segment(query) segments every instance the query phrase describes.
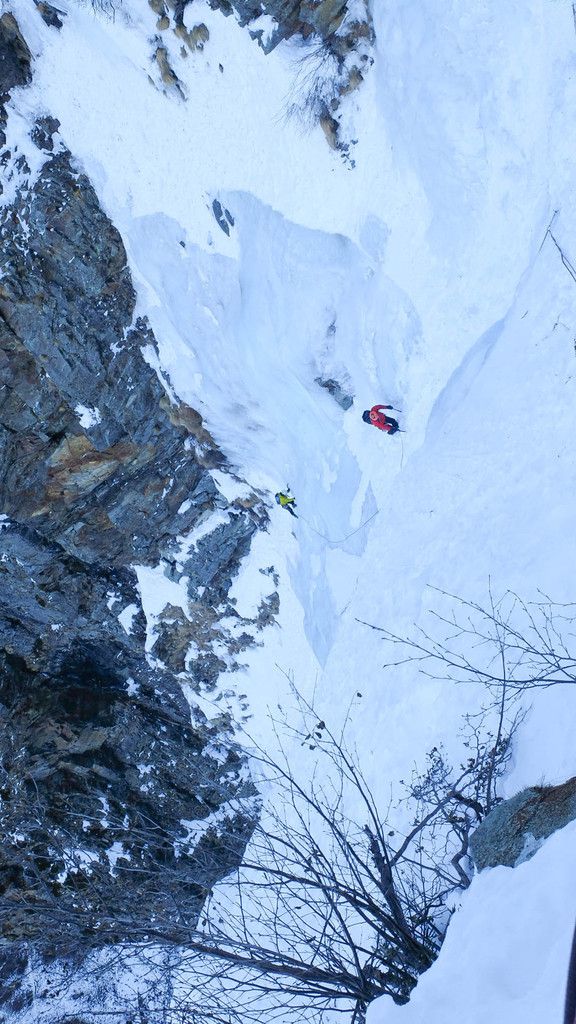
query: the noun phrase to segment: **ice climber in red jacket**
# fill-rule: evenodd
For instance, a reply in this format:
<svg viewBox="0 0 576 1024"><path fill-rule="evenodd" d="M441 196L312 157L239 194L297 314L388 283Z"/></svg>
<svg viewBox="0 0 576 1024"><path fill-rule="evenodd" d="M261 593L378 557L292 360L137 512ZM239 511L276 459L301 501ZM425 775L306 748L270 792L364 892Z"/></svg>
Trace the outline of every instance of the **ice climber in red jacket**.
<svg viewBox="0 0 576 1024"><path fill-rule="evenodd" d="M363 411L362 418L366 423L370 423L379 429L391 435L395 433L400 429L397 420L386 415L383 411L395 408L390 405L375 405L369 410Z"/></svg>

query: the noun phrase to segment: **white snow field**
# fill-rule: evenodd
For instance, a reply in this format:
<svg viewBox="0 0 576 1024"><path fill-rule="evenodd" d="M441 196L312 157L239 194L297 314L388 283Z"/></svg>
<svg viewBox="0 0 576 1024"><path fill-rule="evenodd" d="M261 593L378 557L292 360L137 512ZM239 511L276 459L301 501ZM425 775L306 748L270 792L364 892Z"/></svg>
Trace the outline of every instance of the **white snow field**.
<svg viewBox="0 0 576 1024"><path fill-rule="evenodd" d="M352 714L353 737L376 795L385 801L393 785L439 741L453 747L461 716L479 697L465 688L426 680L408 667L390 674L381 638L357 619L404 634L425 621L440 588L476 601L511 589L529 601L541 591L560 602L575 600L576 285L547 228L576 266L576 34L571 0L374 0L375 61L362 88L345 100L344 137L355 140L348 160L328 148L320 127L309 131L285 113L302 80L302 45L284 44L267 58L239 25L196 0L186 10L187 25L205 22L211 35L202 52L181 57L179 40L163 34L184 95L163 90L153 56L156 17L144 1L125 0L112 21L72 1L61 33L46 27L28 0L1 0L0 9L13 9L36 56L35 83L18 97L19 109L58 116L62 137L91 179L125 241L140 303L159 340L161 362L177 394L196 408L242 478L270 496L271 529L258 537L235 589L239 611L251 614L268 582L257 569L272 564L280 575L281 616L235 682L251 699L250 731L263 743L272 742L265 710L287 699L287 676L334 722L342 719L359 690ZM369 1024L549 1024L560 1019L576 895L573 875L575 827L551 836L529 863L478 874L454 916L442 953L403 1008L381 999L370 1009ZM543 781L560 782L576 774L576 694L569 687L537 692L517 740L505 793ZM405 432L390 438L362 422L361 411L377 402L397 405ZM346 412L314 381L319 376L338 379L355 398ZM295 521L273 504L273 493L290 483L302 517ZM216 198L235 223L226 236L211 211Z"/></svg>

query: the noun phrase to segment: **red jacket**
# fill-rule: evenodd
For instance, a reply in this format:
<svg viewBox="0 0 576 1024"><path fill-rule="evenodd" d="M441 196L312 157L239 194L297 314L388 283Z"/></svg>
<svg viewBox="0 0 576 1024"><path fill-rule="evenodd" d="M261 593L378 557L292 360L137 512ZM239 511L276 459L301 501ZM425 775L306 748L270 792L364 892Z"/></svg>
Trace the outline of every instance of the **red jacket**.
<svg viewBox="0 0 576 1024"><path fill-rule="evenodd" d="M374 405L370 411L370 418L372 425L385 432L390 432L392 425L387 418L382 410L388 409L392 409L393 407L389 405Z"/></svg>

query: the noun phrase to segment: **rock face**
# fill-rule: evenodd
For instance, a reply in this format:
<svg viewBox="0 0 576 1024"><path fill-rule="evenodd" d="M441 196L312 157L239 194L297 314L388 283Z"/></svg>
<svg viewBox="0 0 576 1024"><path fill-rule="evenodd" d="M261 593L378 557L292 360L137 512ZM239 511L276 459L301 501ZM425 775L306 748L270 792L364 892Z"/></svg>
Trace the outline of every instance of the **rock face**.
<svg viewBox="0 0 576 1024"><path fill-rule="evenodd" d="M62 19L66 16L64 12L48 3L43 0L34 0L37 9L44 22L50 27L61 29L63 25Z"/></svg>
<svg viewBox="0 0 576 1024"><path fill-rule="evenodd" d="M374 37L368 3L354 4L354 15L350 13L352 6L348 0L210 0L210 6L228 15L235 13L241 25L250 26L264 16L274 20L276 27L264 42L262 38L262 31L256 26L253 33L268 54L282 41L297 35L305 39L319 38L330 53L344 59L362 43ZM167 5L173 8L175 28L183 27L185 10L192 0L166 0ZM168 10L164 0L149 0L150 7L160 16Z"/></svg>
<svg viewBox="0 0 576 1024"><path fill-rule="evenodd" d="M31 53L12 14L4 13L0 18L0 95L4 103L15 86L30 84L31 79Z"/></svg>
<svg viewBox="0 0 576 1024"><path fill-rule="evenodd" d="M343 410L348 410L353 404L353 397L340 382L333 378L325 378L320 376L315 378L315 382L329 393Z"/></svg>
<svg viewBox="0 0 576 1024"><path fill-rule="evenodd" d="M101 210L88 178L73 171L70 154L65 150L49 157L31 191L21 192L10 213L0 224L1 265L0 300L2 394L0 398L1 454L0 509L87 562L155 561L168 538L186 532L215 501L216 488L208 472L192 454L190 432L170 423L170 402L154 371L143 361L141 349L155 353L153 335L144 320L134 320L135 297L120 236ZM176 514L186 500L189 509Z"/></svg>
<svg viewBox="0 0 576 1024"><path fill-rule="evenodd" d="M68 954L82 946L149 938L184 939L195 923L204 899L216 880L236 866L252 827L247 787L238 785L240 754L221 745L215 729L211 740L221 758L206 756L209 731L191 727L183 696L168 673L146 670L140 659L117 643L105 650L97 643L82 639L59 659L59 671L32 678L22 662L4 669L0 784L2 839L0 851L2 894L0 921L4 938L29 940L49 956ZM225 840L210 819L219 812L226 823ZM233 793L239 794L235 810L225 814ZM237 781L230 789L229 776Z"/></svg>
<svg viewBox="0 0 576 1024"><path fill-rule="evenodd" d="M234 0L227 4L226 0L217 0L212 6L217 6L224 10L233 6L240 16L242 23L246 24L264 14L274 18L278 23L284 38L297 33L307 37L314 33L325 37L336 31L343 22L348 6L348 0L299 0L267 0L263 3L258 0Z"/></svg>
<svg viewBox="0 0 576 1024"><path fill-rule="evenodd" d="M559 786L539 787L530 787L495 807L472 835L470 844L471 854L478 870L499 865L514 866L533 855L543 840L576 818L576 776Z"/></svg>
<svg viewBox="0 0 576 1024"><path fill-rule="evenodd" d="M155 338L146 320L135 317L136 298L121 237L101 208L94 190L57 135L58 122L47 116L32 127L29 157L3 148L0 159L16 199L0 210L0 761L0 971L17 992L17 963L27 963L28 949L52 957L145 938L179 942L195 924L207 891L238 863L255 821L255 793L240 750L231 742L226 721L210 724L183 700L181 685L212 686L225 664L211 652L210 637L223 641L218 615L235 616L227 591L254 533L267 516L258 499L230 504L220 493L209 470L228 468L197 413L172 398L169 382L159 379ZM5 104L9 90L30 80L30 53L11 14L0 18L0 100ZM143 612L134 565L158 568L159 577L188 588L188 606L167 606L152 632ZM248 634L229 642L234 654L255 640ZM190 544L186 538L202 524L202 540ZM265 607L254 628L269 621Z"/></svg>
<svg viewBox="0 0 576 1024"><path fill-rule="evenodd" d="M5 144L5 135L3 130L6 120L5 104L9 97L10 91L15 87L29 84L31 80L31 53L12 14L4 13L0 18L0 147Z"/></svg>

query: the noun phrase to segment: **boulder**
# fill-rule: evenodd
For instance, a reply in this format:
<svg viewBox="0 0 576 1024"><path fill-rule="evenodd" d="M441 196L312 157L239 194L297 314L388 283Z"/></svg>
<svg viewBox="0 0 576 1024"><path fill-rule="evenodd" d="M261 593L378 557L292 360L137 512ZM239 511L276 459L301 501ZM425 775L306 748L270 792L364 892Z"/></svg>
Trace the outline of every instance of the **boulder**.
<svg viewBox="0 0 576 1024"><path fill-rule="evenodd" d="M532 856L547 837L576 818L576 776L560 785L529 787L511 798L497 805L487 816L471 836L470 845L471 855L478 870L499 865L513 867Z"/></svg>

